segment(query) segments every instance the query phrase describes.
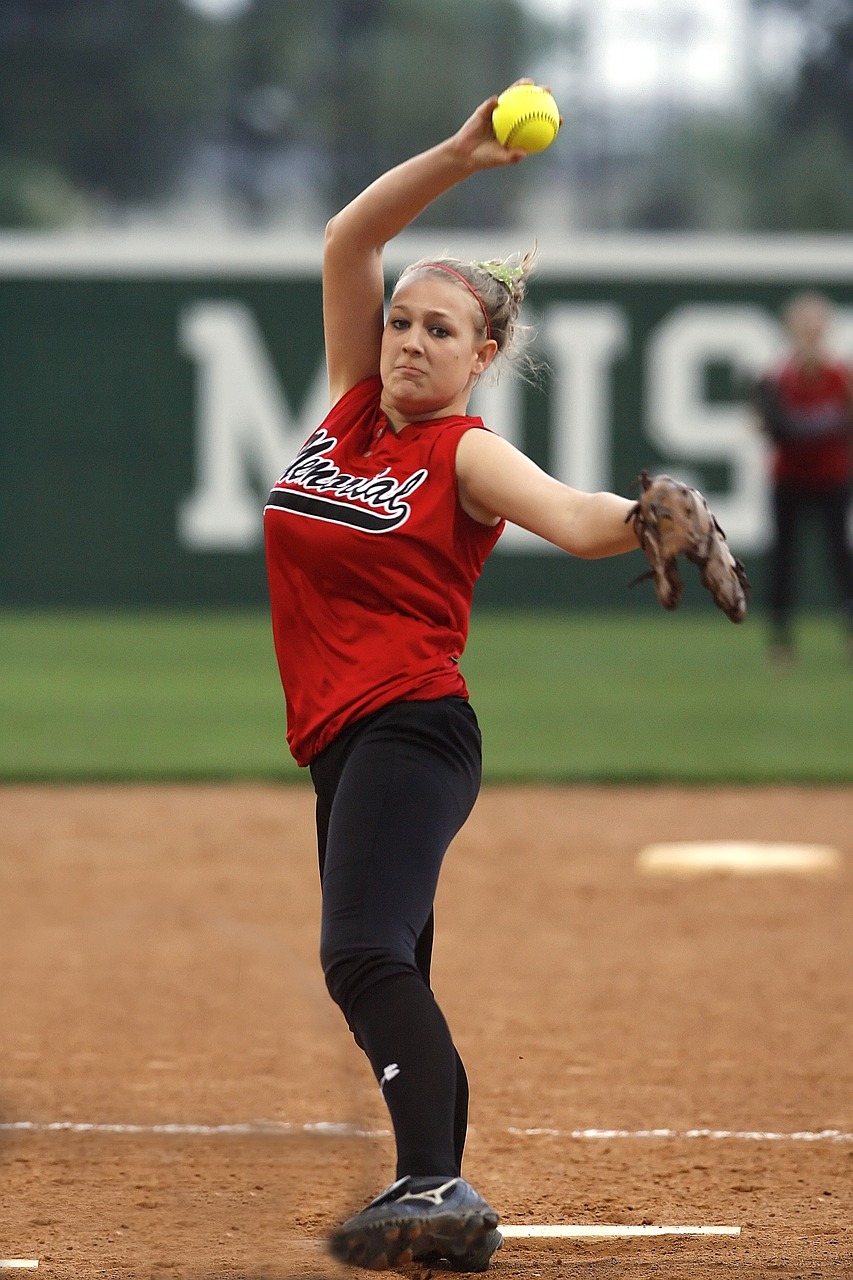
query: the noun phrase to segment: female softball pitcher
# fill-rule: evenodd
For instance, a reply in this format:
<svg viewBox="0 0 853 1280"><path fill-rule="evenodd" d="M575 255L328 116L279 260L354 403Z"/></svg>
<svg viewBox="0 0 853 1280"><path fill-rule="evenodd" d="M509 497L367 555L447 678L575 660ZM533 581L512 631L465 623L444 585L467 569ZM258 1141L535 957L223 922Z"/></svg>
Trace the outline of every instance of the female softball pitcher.
<svg viewBox="0 0 853 1280"><path fill-rule="evenodd" d="M517 322L527 264L421 261L402 271L384 318L383 247L439 195L480 170L517 163L526 153L499 145L490 121L496 98L490 98L448 139L385 173L330 220L326 231L323 272L324 327L332 409L273 488L265 512L265 538L275 646L287 705L289 745L298 764L309 766L314 785L322 896L321 958L328 988L373 1069L392 1119L397 1151L396 1181L331 1235L330 1250L340 1261L379 1270L414 1261L445 1261L458 1271L485 1271L501 1242L497 1213L460 1175L467 1123L468 1085L465 1070L429 984L434 897L444 853L473 808L481 777L481 737L458 664L466 642L474 583L508 519L573 555L592 559L629 551L638 546L627 498L568 489L466 412L471 389L494 361L517 355Z"/></svg>

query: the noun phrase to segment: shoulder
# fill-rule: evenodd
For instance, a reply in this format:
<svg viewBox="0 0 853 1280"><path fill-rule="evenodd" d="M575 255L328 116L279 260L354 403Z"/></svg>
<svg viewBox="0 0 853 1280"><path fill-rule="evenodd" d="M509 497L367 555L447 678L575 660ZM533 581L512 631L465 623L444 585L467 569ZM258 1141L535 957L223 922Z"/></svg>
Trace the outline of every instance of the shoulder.
<svg viewBox="0 0 853 1280"><path fill-rule="evenodd" d="M455 451L455 468L457 480L462 491L471 495L484 492L491 487L511 488L537 468L529 458L503 437L482 426L468 429L459 435Z"/></svg>
<svg viewBox="0 0 853 1280"><path fill-rule="evenodd" d="M455 444L454 468L460 505L479 526L494 527L502 522L500 507L489 499L496 484L507 483L515 471L514 455L521 456L507 441L490 430L479 420L469 420L469 425L459 431Z"/></svg>
<svg viewBox="0 0 853 1280"><path fill-rule="evenodd" d="M358 382L340 396L332 405L322 424L327 430L333 430L337 435L346 434L360 423L373 420L379 414L382 385L380 376L372 376Z"/></svg>
<svg viewBox="0 0 853 1280"><path fill-rule="evenodd" d="M457 464L466 465L479 459L505 459L511 461L522 458L522 454L504 438L490 429L479 419L467 419L467 425L458 427L456 434L456 450Z"/></svg>
<svg viewBox="0 0 853 1280"><path fill-rule="evenodd" d="M382 382L379 375L373 375L361 380L355 384L334 401L330 409L330 416L338 414L343 415L374 404L378 406L382 389Z"/></svg>
<svg viewBox="0 0 853 1280"><path fill-rule="evenodd" d="M403 435L411 433L410 438L417 441L417 447L437 460L441 458L447 460L452 466L455 461L460 445L470 437L485 437L493 435L480 418L458 415L441 418L421 424L411 424Z"/></svg>

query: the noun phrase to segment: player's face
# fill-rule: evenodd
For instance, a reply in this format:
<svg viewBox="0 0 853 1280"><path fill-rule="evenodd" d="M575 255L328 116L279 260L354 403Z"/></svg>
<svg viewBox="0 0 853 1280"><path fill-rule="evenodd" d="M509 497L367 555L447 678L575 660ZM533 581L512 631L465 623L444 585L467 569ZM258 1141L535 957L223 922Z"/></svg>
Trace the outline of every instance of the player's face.
<svg viewBox="0 0 853 1280"><path fill-rule="evenodd" d="M795 349L802 358L817 358L823 348L830 319L829 307L820 299L805 298L797 302L790 310L787 318L789 331Z"/></svg>
<svg viewBox="0 0 853 1280"><path fill-rule="evenodd" d="M404 281L395 291L383 333L380 364L383 387L383 406L392 418L398 416L401 421L427 420L433 417L464 412L474 383L493 358L496 345L483 337L483 319L476 301L462 286L430 276L415 277Z"/></svg>

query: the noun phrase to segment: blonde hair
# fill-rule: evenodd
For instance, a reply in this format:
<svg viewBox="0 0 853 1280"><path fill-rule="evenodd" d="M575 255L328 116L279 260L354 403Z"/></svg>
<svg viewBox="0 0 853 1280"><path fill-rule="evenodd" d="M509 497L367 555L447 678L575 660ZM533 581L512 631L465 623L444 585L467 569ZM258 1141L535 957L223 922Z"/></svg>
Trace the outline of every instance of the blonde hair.
<svg viewBox="0 0 853 1280"><path fill-rule="evenodd" d="M533 267L537 251L535 247L522 255L487 261L467 262L451 257L418 260L404 268L395 285L395 291L405 279L416 273L459 279L459 287L468 289L479 303L482 314L481 330L483 338L491 338L496 342L501 363L507 362L529 375L536 370L536 363L528 350L533 327L522 322L520 316L528 279Z"/></svg>

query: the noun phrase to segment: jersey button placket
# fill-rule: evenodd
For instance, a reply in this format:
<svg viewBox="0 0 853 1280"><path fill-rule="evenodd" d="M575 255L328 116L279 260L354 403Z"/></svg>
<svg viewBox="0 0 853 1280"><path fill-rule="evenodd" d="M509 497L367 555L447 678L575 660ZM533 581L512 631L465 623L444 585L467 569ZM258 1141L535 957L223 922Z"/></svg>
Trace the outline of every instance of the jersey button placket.
<svg viewBox="0 0 853 1280"><path fill-rule="evenodd" d="M385 425L380 425L375 429L370 442L370 447L365 451L364 456L368 457L372 455L374 446L380 442L385 433Z"/></svg>

